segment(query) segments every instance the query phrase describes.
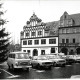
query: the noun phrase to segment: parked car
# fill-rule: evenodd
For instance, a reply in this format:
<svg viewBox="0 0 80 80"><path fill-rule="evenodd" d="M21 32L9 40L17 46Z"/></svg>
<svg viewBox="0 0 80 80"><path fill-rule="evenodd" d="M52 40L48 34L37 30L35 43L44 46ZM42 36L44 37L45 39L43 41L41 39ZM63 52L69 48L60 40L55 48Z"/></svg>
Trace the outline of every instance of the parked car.
<svg viewBox="0 0 80 80"><path fill-rule="evenodd" d="M42 67L51 69L52 63L52 61L48 60L46 56L36 56L38 57L33 57L33 60L32 58L31 63L32 67L37 67L38 69L42 68Z"/></svg>
<svg viewBox="0 0 80 80"><path fill-rule="evenodd" d="M50 55L46 55L48 59L52 61L53 62L53 66L65 66L66 62L66 60L65 59L61 59L60 56L56 55L52 55L48 54Z"/></svg>
<svg viewBox="0 0 80 80"><path fill-rule="evenodd" d="M76 63L80 63L80 55L75 55L75 57L74 58Z"/></svg>
<svg viewBox="0 0 80 80"><path fill-rule="evenodd" d="M10 52L9 55L7 62L9 69L13 69L12 70L20 68L29 70L30 66L31 67L30 63L30 59L28 53L24 52Z"/></svg>
<svg viewBox="0 0 80 80"><path fill-rule="evenodd" d="M67 55L66 58L66 64L70 64L75 63L75 57L72 55Z"/></svg>

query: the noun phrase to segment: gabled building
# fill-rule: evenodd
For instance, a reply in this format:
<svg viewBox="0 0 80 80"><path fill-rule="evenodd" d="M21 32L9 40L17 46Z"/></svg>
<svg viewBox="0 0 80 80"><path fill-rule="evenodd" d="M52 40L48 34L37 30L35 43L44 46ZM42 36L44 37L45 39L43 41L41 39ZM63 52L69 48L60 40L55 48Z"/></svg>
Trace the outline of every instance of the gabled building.
<svg viewBox="0 0 80 80"><path fill-rule="evenodd" d="M68 54L72 55L73 54L80 54L80 13L78 14L74 14L70 15L66 12L64 12L64 14L60 17L59 26L59 30L58 28L59 34L59 52L62 52L66 54L67 55Z"/></svg>
<svg viewBox="0 0 80 80"><path fill-rule="evenodd" d="M30 17L29 22L28 20L26 24L23 28L23 32L22 30L21 33L19 34L21 34L20 38L21 42L21 50L25 52L27 52L31 55L29 56L35 56L49 54L58 53L58 35L54 34L54 31L51 29L54 28L45 23L43 23L41 19L37 17L37 14L36 16L34 12L33 15Z"/></svg>

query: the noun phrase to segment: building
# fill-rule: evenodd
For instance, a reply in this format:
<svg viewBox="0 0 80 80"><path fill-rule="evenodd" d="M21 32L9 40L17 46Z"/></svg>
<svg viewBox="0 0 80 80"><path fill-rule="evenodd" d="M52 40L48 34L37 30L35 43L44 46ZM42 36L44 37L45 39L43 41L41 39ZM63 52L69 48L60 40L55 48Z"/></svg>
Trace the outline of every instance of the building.
<svg viewBox="0 0 80 80"><path fill-rule="evenodd" d="M25 52L27 52L31 55L29 56L35 56L47 54L58 53L58 35L51 35L54 34L54 33L51 27L45 23L43 23L41 19L36 16L34 12L33 15L30 17L29 22L28 20L26 24L23 28L23 32L22 30L21 33L19 34L21 34L20 38L21 42L21 50Z"/></svg>
<svg viewBox="0 0 80 80"><path fill-rule="evenodd" d="M59 37L59 52L62 52L66 54L67 55L68 54L72 55L73 54L80 54L80 13L76 14L69 15L65 10L64 14L60 17L59 26L59 30L58 28L59 34L58 33Z"/></svg>

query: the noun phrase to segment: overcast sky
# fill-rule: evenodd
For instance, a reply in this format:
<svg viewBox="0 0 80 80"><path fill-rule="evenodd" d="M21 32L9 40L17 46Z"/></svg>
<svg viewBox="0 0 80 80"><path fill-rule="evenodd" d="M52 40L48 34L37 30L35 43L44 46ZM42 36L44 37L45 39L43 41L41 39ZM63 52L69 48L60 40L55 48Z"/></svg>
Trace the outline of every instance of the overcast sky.
<svg viewBox="0 0 80 80"><path fill-rule="evenodd" d="M65 11L69 12L67 13L69 14L73 14L80 13L80 1L78 0L61 0L63 1L59 0L2 0L4 4L3 3L4 10L8 10L7 11L4 16L5 16L5 17L9 22L4 26L6 26L6 30L12 34L10 36L12 37L11 40L14 40L14 43L19 43L20 41L20 33L23 29L23 27L30 18L32 15L34 11L36 15L41 19L42 19L43 22L50 22L59 20L62 15L64 12Z"/></svg>

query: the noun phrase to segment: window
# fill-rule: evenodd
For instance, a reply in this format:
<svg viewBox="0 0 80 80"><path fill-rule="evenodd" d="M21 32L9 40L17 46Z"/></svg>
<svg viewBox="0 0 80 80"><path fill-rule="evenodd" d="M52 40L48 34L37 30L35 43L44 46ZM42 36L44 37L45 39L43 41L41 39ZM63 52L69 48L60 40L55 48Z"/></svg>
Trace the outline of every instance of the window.
<svg viewBox="0 0 80 80"><path fill-rule="evenodd" d="M41 50L41 55L45 55L45 50Z"/></svg>
<svg viewBox="0 0 80 80"><path fill-rule="evenodd" d="M26 50L23 50L23 52L26 52Z"/></svg>
<svg viewBox="0 0 80 80"><path fill-rule="evenodd" d="M64 29L62 29L62 33L66 33L66 30Z"/></svg>
<svg viewBox="0 0 80 80"><path fill-rule="evenodd" d="M35 44L39 44L39 40L35 40L34 43Z"/></svg>
<svg viewBox="0 0 80 80"><path fill-rule="evenodd" d="M30 53L30 50L27 50L28 53Z"/></svg>
<svg viewBox="0 0 80 80"><path fill-rule="evenodd" d="M31 35L34 36L37 34L34 32L33 31Z"/></svg>
<svg viewBox="0 0 80 80"><path fill-rule="evenodd" d="M19 59L29 59L29 58L28 54L22 53L19 54L18 53L16 58Z"/></svg>
<svg viewBox="0 0 80 80"><path fill-rule="evenodd" d="M62 43L65 43L65 39L62 39Z"/></svg>
<svg viewBox="0 0 80 80"><path fill-rule="evenodd" d="M65 14L65 18L66 20L66 16Z"/></svg>
<svg viewBox="0 0 80 80"><path fill-rule="evenodd" d="M60 22L61 25L63 25L63 22Z"/></svg>
<svg viewBox="0 0 80 80"><path fill-rule="evenodd" d="M66 29L66 33L69 33L69 29Z"/></svg>
<svg viewBox="0 0 80 80"><path fill-rule="evenodd" d="M10 59L11 58L15 58L15 54L9 54Z"/></svg>
<svg viewBox="0 0 80 80"><path fill-rule="evenodd" d="M42 35L42 31L38 31L38 35Z"/></svg>
<svg viewBox="0 0 80 80"><path fill-rule="evenodd" d="M55 48L51 48L51 53L55 53Z"/></svg>
<svg viewBox="0 0 80 80"><path fill-rule="evenodd" d="M69 39L66 39L66 43L69 43Z"/></svg>
<svg viewBox="0 0 80 80"><path fill-rule="evenodd" d="M72 31L74 32L72 33L76 33L76 29L74 27Z"/></svg>
<svg viewBox="0 0 80 80"><path fill-rule="evenodd" d="M29 33L26 33L26 36L29 36Z"/></svg>
<svg viewBox="0 0 80 80"><path fill-rule="evenodd" d="M28 40L28 45L32 45L32 40Z"/></svg>
<svg viewBox="0 0 80 80"><path fill-rule="evenodd" d="M49 39L49 44L56 44L56 39Z"/></svg>
<svg viewBox="0 0 80 80"><path fill-rule="evenodd" d="M23 45L27 45L27 41L23 41Z"/></svg>
<svg viewBox="0 0 80 80"><path fill-rule="evenodd" d="M42 39L41 42L41 44L46 44L46 39Z"/></svg>
<svg viewBox="0 0 80 80"><path fill-rule="evenodd" d="M73 38L73 43L75 43L75 38Z"/></svg>

